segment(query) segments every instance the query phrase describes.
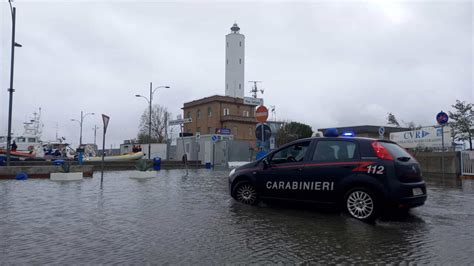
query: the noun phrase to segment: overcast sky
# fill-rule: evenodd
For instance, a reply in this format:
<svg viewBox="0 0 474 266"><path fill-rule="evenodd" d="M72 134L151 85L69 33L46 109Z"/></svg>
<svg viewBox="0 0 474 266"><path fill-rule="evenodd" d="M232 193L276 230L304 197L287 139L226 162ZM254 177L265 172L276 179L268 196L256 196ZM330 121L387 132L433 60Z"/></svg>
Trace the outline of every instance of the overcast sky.
<svg viewBox="0 0 474 266"><path fill-rule="evenodd" d="M42 107L44 128L43 140L54 139L58 123L58 134L74 145L78 144L80 126L69 119L80 119L81 110L98 114L84 120L84 142L93 142L93 125L102 126L100 114L105 113L111 117L108 134L108 146L113 143L117 147L123 140L136 137L141 114L147 106L146 101L133 95L148 93L149 83L172 86L157 91L154 101L168 108L174 116L181 113L182 103L204 97L224 93L225 37L235 20L246 37L246 80L263 80L265 105L276 105L276 118L304 122L315 128L357 125L385 125L388 111L394 113L398 119L424 125L434 125L436 112L449 109L456 99L473 102L473 5L471 1L406 1L400 2L378 1L256 2L198 2L184 1L175 3L152 1L31 1L17 0L17 41L24 46L16 49L13 131L22 134L22 124L37 108ZM0 134L6 135L7 128L11 30L11 19L8 1L0 0L0 88ZM246 95L250 94L250 84L246 83Z"/></svg>

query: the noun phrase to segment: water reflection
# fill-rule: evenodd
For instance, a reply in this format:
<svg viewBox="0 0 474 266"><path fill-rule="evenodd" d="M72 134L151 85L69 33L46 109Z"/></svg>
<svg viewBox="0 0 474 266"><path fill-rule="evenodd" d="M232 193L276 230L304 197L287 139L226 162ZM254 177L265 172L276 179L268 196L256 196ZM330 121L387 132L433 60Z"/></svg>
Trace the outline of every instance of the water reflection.
<svg viewBox="0 0 474 266"><path fill-rule="evenodd" d="M229 198L227 184L227 171L190 170L190 175L185 177L185 170L162 170L155 179L131 179L131 172L105 172L103 189L100 189L100 174L80 182L52 182L48 180L29 180L25 181L5 180L0 181L0 239L0 261L7 264L12 263L141 263L201 264L244 263L437 263L465 264L474 262L469 256L474 238L471 228L474 215L473 181L469 180L461 182L429 180L429 198L425 206L413 210L410 215L404 217L383 219L374 226L357 221L337 212L318 209L310 206L299 207L278 204L262 205L255 207L240 204Z"/></svg>

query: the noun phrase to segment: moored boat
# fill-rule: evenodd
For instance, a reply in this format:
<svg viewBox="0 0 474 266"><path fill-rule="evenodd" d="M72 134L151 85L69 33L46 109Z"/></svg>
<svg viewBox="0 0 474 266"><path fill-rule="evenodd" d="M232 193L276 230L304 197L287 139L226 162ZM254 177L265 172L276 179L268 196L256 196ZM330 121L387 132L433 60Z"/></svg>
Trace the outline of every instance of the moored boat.
<svg viewBox="0 0 474 266"><path fill-rule="evenodd" d="M143 158L144 154L143 152L137 152L135 153L130 153L121 155L113 156L106 156L104 157L104 161L123 161L138 160L142 158ZM84 161L92 161L90 162L96 161L100 161L102 160L102 156L95 156L93 157L84 157Z"/></svg>

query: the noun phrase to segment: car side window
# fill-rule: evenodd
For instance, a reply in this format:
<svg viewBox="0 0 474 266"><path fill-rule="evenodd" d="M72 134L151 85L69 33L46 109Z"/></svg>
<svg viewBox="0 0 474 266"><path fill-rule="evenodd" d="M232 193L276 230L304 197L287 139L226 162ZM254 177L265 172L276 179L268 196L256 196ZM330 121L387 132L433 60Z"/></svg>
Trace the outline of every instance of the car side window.
<svg viewBox="0 0 474 266"><path fill-rule="evenodd" d="M294 162L298 162L303 161L305 155L308 148L310 144L310 141L306 141L308 142L303 142L292 145L282 149L273 154L271 161L272 164L276 164Z"/></svg>
<svg viewBox="0 0 474 266"><path fill-rule="evenodd" d="M317 142L315 151L313 155L313 161L343 161L357 159L359 158L357 147L355 143L348 141L337 141L321 140Z"/></svg>

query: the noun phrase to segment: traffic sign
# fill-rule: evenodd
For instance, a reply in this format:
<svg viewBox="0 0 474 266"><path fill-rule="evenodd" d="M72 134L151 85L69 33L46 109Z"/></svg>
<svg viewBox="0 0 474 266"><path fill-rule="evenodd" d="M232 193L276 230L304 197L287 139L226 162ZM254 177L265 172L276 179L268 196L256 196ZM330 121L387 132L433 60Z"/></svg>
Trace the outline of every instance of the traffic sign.
<svg viewBox="0 0 474 266"><path fill-rule="evenodd" d="M256 138L261 141L262 141L262 126L263 128L263 141L267 141L271 136L272 132L271 133L271 128L266 124L259 124L256 128L255 135L256 133Z"/></svg>
<svg viewBox="0 0 474 266"><path fill-rule="evenodd" d="M384 136L385 130L385 128L383 127L379 127L378 131L379 135L380 136Z"/></svg>
<svg viewBox="0 0 474 266"><path fill-rule="evenodd" d="M449 118L447 114L444 112L442 111L437 114L436 119L438 124L443 126L444 125L448 122Z"/></svg>
<svg viewBox="0 0 474 266"><path fill-rule="evenodd" d="M261 105L257 107L255 115L258 122L263 123L267 121L268 115L268 110L265 106Z"/></svg>
<svg viewBox="0 0 474 266"><path fill-rule="evenodd" d="M231 134L231 130L227 128L216 128L215 132L216 134L229 135Z"/></svg>
<svg viewBox="0 0 474 266"><path fill-rule="evenodd" d="M103 127L104 133L105 134L107 129L110 118L110 117L104 114L102 114L103 123ZM81 125L82 127L82 124Z"/></svg>
<svg viewBox="0 0 474 266"><path fill-rule="evenodd" d="M263 105L263 99L261 98L245 97L244 98L244 104L249 105L255 105L253 106Z"/></svg>
<svg viewBox="0 0 474 266"><path fill-rule="evenodd" d="M218 140L218 136L214 135L211 137L211 139L213 142L217 142Z"/></svg>
<svg viewBox="0 0 474 266"><path fill-rule="evenodd" d="M169 124L170 126L175 125L179 125L183 124L190 123L192 122L192 118L185 118L183 119L178 119L169 121Z"/></svg>

